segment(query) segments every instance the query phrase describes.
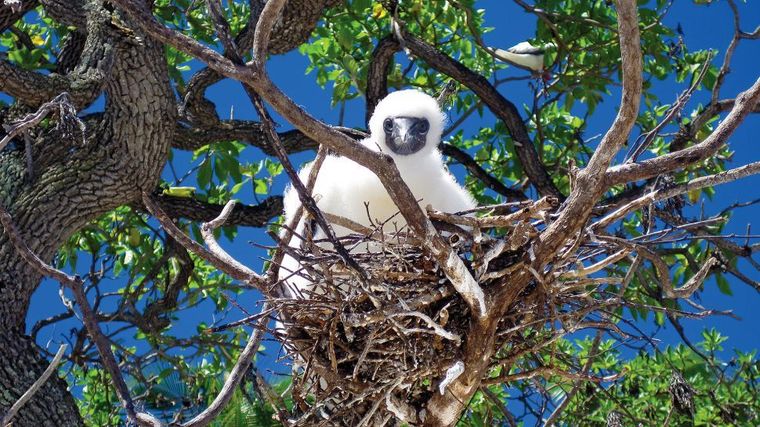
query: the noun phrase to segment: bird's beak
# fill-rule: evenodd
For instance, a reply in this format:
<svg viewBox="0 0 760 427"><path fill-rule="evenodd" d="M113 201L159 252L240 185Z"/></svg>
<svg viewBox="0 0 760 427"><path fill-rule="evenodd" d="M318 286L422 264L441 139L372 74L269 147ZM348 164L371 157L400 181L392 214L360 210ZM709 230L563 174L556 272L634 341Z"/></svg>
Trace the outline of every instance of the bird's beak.
<svg viewBox="0 0 760 427"><path fill-rule="evenodd" d="M386 144L394 153L402 155L411 155L421 150L425 145L427 137L428 126L426 119L411 117L397 117L393 119L393 126L391 131L386 130Z"/></svg>

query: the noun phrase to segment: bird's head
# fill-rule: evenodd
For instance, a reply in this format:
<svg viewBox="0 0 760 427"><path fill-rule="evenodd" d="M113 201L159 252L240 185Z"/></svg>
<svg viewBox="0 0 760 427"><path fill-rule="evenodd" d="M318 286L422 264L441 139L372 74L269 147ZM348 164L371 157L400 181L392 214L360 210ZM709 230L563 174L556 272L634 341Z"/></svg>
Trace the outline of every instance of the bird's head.
<svg viewBox="0 0 760 427"><path fill-rule="evenodd" d="M436 100L432 97L422 92L415 90L400 90L392 93L385 97L377 106L369 122L371 138L381 151L386 153L398 160L413 155L429 154L436 150L441 138L446 117L442 112Z"/></svg>

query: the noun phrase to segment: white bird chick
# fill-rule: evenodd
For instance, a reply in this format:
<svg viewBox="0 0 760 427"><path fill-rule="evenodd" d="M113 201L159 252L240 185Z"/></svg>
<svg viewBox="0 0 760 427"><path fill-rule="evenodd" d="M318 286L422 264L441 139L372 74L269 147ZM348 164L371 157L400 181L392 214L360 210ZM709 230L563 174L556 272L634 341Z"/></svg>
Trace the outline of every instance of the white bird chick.
<svg viewBox="0 0 760 427"><path fill-rule="evenodd" d="M496 49L493 51L496 56L503 61L529 70L541 74L544 70L544 55L547 48L551 47L551 45L547 45L540 47L536 47L525 41L518 44L505 50L501 49Z"/></svg>
<svg viewBox="0 0 760 427"><path fill-rule="evenodd" d="M440 142L446 118L435 99L417 90L402 90L390 94L378 104L369 122L370 136L359 143L373 150L385 153L392 157L402 177L422 207L430 205L437 210L452 213L475 208L476 203L471 195L458 183L445 166L440 152L437 148ZM397 214L398 208L376 175L368 169L347 158L329 155L325 159L315 182L313 196L322 211L346 218L368 227L390 220L385 233L403 229L406 225L404 218ZM289 256L284 256L279 275L294 296L303 298L302 291L312 290L312 283L298 273L302 269L297 260ZM300 205L297 191L290 185L284 195L284 209L285 223L289 223ZM302 182L306 182L311 168L310 164L301 169L299 176ZM352 233L347 229L333 224L337 238ZM299 249L302 241L295 235L288 244ZM364 245L352 251L372 251L374 245ZM325 233L321 230L314 230L314 239L325 238ZM296 233L302 234L306 224L302 221L296 226Z"/></svg>

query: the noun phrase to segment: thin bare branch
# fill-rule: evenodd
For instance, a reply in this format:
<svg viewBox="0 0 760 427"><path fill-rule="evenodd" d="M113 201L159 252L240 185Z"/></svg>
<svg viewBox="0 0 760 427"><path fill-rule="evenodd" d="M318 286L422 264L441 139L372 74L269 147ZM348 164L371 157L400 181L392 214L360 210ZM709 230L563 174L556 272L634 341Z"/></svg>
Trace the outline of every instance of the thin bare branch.
<svg viewBox="0 0 760 427"><path fill-rule="evenodd" d="M28 115L12 125L7 126L5 130L7 134L0 140L0 150L2 150L13 138L38 125L45 118L52 113L58 112L61 122L75 122L78 126L84 138L85 127L84 123L77 117L77 113L74 107L71 103L68 93L64 92L57 96L52 100L41 105L36 112Z"/></svg>
<svg viewBox="0 0 760 427"><path fill-rule="evenodd" d="M97 347L102 363L110 376L122 406L125 410L130 421L144 425L152 425L140 420L116 360L110 346L109 340L102 332L98 324L96 316L85 294L83 281L77 276L71 276L47 264L31 251L22 238L11 217L4 207L0 206L0 222L3 226L7 235L18 253L41 275L52 278L71 290L80 309L82 316L82 320L90 337ZM148 413L141 417L146 420L153 419Z"/></svg>
<svg viewBox="0 0 760 427"><path fill-rule="evenodd" d="M266 328L266 324L270 318L263 316L259 320L249 338L245 347L239 355L236 363L229 373L221 390L214 400L205 410L189 421L183 424L182 427L201 427L210 424L223 410L229 402L238 386L248 370L256 353L257 353ZM265 312L269 310L268 304L264 303L260 311Z"/></svg>
<svg viewBox="0 0 760 427"><path fill-rule="evenodd" d="M148 210L159 222L168 234L184 247L191 251L233 278L260 290L266 293L266 288L264 279L259 275L236 261L231 264L229 262L213 252L205 248L193 240L178 228L149 194L143 192L143 202Z"/></svg>
<svg viewBox="0 0 760 427"><path fill-rule="evenodd" d="M281 247L288 245L293 237L294 231L301 220L304 212L304 208L301 204L297 209L289 224L285 224L284 230L281 234L278 249L275 253L270 264L270 268L267 272L267 279L269 283L274 283L277 279L279 270L279 266L285 254ZM327 149L324 145L319 147L315 161L311 168L307 179L306 186L309 195L311 195L318 175L324 161L327 155ZM283 287L286 291L288 287ZM328 218L332 223L333 221Z"/></svg>
<svg viewBox="0 0 760 427"><path fill-rule="evenodd" d="M670 298L688 298L700 287L711 270L719 262L715 257L710 257L700 268L696 274L691 278L681 287L677 289L669 288L664 289L666 296Z"/></svg>
<svg viewBox="0 0 760 427"><path fill-rule="evenodd" d="M10 427L14 418L23 405L27 403L39 390L53 373L55 372L65 352L67 345L62 343L58 350L48 366L43 373L15 403L11 407L0 420L0 426L6 427Z"/></svg>
<svg viewBox="0 0 760 427"><path fill-rule="evenodd" d="M622 65L622 97L618 113L611 127L605 135L585 168L578 172L575 185L558 219L548 227L541 237L541 243L535 250L535 256L543 262L549 262L548 256L558 250L569 236L573 235L587 220L594 204L607 189L607 183L604 178L606 171L615 155L627 141L638 114L642 88L642 57L636 5L635 0L616 0Z"/></svg>
<svg viewBox="0 0 760 427"><path fill-rule="evenodd" d="M227 55L237 55L237 47L235 46L235 42L231 34L229 24L224 16L222 5L220 0L206 0L207 7L217 34Z"/></svg>
<svg viewBox="0 0 760 427"><path fill-rule="evenodd" d="M219 245L214 236L214 230L222 226L229 219L230 215L236 204L236 200L230 200L224 207L218 217L208 222L203 223L200 228L202 236L210 252L220 261L229 266L236 271L241 272L250 277L254 277L263 280L259 275L238 261L230 255Z"/></svg>
<svg viewBox="0 0 760 427"><path fill-rule="evenodd" d="M712 57L713 57L711 52L706 59L699 74L690 87L680 94L676 100L666 113L664 118L651 130L642 135L643 140L639 143L633 143L624 163L635 162L638 158L649 146L663 128L671 122L674 118L678 116L687 103L691 96L701 84L707 72L710 68Z"/></svg>
<svg viewBox="0 0 760 427"><path fill-rule="evenodd" d="M760 173L760 161L712 175L695 178L686 183L667 188L655 190L625 204L593 224L593 229L600 230L625 217L628 213L660 200L667 199L696 190L730 182L752 175Z"/></svg>
<svg viewBox="0 0 760 427"><path fill-rule="evenodd" d="M715 154L727 141L739 125L743 122L747 115L754 111L760 101L760 79L759 77L751 87L737 96L732 109L726 117L709 136L699 143L687 148L640 162L624 164L612 167L607 171L605 181L608 186L612 186L649 178L672 171L681 169L686 166L700 162Z"/></svg>

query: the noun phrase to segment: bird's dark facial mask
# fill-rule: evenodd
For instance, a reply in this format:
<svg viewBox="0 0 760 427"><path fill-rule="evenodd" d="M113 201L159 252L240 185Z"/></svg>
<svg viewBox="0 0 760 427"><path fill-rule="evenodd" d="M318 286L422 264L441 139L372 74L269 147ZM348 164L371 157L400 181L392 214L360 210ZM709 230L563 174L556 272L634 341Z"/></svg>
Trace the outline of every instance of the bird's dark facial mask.
<svg viewBox="0 0 760 427"><path fill-rule="evenodd" d="M428 120L424 118L408 117L397 117L393 118L387 118L383 123L386 144L390 150L399 155L410 155L419 151L425 146L428 132L430 128Z"/></svg>

